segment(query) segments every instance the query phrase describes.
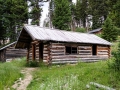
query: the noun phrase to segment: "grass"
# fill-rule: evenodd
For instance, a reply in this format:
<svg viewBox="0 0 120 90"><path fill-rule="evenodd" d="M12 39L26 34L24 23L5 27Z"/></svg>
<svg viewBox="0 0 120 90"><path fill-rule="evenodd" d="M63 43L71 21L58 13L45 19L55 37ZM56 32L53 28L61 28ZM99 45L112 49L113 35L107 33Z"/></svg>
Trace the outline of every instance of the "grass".
<svg viewBox="0 0 120 90"><path fill-rule="evenodd" d="M21 68L25 66L25 58L20 59L22 60L15 60L11 62L1 63L0 64L0 90L6 90L6 89L11 87L15 80L16 80L20 77L24 77L23 76L20 72L21 69L23 69Z"/></svg>
<svg viewBox="0 0 120 90"><path fill-rule="evenodd" d="M120 72L116 72L108 67L109 63L108 61L100 61L102 62L90 63L79 63L76 65L68 65L70 64L64 65L53 65L48 67L43 65L40 65L40 69L39 67L33 74L33 79L29 86L28 86L27 90L85 90L88 88L85 86L91 82L95 82L103 85L108 86L117 90L119 90L120 88ZM26 66L26 65L25 58L20 59L22 60L15 60L11 62L1 63L0 64L0 90L5 90L13 85L14 81L15 81L19 78L24 76L20 73L20 71L21 69ZM112 52L116 52L118 48L118 42L114 42L112 48ZM37 62L30 62L27 66L33 66L39 65L35 63ZM96 87L91 85L89 89L90 90L97 90L94 88ZM100 90L105 90L103 89L97 89ZM111 61L109 62L114 62L112 61ZM10 89L12 89L11 87Z"/></svg>
<svg viewBox="0 0 120 90"><path fill-rule="evenodd" d="M87 90L86 85L90 83L90 82L94 82L108 86L113 88L118 89L120 88L120 79L119 75L120 73L113 71L108 68L107 61L102 62L90 63L80 63L76 65L59 65L47 67L41 67L36 71L34 72L33 76L33 80L29 86L28 86L27 90ZM95 90L95 88L94 86L90 86L92 87L88 90ZM98 89L101 90L103 89Z"/></svg>

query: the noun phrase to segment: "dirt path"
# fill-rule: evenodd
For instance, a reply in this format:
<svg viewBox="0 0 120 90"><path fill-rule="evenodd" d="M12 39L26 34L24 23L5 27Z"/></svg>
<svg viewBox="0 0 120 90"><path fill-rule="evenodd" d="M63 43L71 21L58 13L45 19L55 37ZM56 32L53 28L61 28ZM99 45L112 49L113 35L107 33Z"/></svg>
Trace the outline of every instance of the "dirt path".
<svg viewBox="0 0 120 90"><path fill-rule="evenodd" d="M26 68L20 72L26 75L25 76L23 80L20 78L19 77L19 81L18 79L12 87L13 88L16 90L26 90L27 87L30 83L32 79L32 77L31 72L35 70L37 68Z"/></svg>

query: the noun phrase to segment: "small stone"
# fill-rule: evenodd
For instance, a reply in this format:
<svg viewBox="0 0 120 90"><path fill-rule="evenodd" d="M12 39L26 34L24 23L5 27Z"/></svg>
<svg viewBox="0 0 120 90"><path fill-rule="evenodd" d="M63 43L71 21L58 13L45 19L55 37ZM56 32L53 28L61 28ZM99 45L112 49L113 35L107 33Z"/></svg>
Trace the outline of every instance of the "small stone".
<svg viewBox="0 0 120 90"><path fill-rule="evenodd" d="M23 80L21 79L23 78L19 78L19 81Z"/></svg>
<svg viewBox="0 0 120 90"><path fill-rule="evenodd" d="M87 83L86 88L88 88L89 90L90 87Z"/></svg>

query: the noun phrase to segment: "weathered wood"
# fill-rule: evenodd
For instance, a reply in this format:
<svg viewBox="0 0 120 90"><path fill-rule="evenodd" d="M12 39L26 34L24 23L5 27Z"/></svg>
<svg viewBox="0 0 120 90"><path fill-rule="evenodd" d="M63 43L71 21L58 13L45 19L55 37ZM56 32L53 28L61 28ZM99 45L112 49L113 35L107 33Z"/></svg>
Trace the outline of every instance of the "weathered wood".
<svg viewBox="0 0 120 90"><path fill-rule="evenodd" d="M32 60L35 60L35 44L32 44Z"/></svg>
<svg viewBox="0 0 120 90"><path fill-rule="evenodd" d="M111 50L109 45L108 47L108 58L112 57L111 56Z"/></svg>
<svg viewBox="0 0 120 90"><path fill-rule="evenodd" d="M64 55L66 54L62 52L60 53L61 52L53 53L51 52L50 54L54 56L55 54L55 56L58 55Z"/></svg>
<svg viewBox="0 0 120 90"><path fill-rule="evenodd" d="M112 88L111 88L107 86L97 83L93 82L88 83L92 85L93 85L97 88L101 88L105 90L117 90Z"/></svg>
<svg viewBox="0 0 120 90"><path fill-rule="evenodd" d="M27 62L29 62L29 50L30 50L28 46L27 51Z"/></svg>
<svg viewBox="0 0 120 90"><path fill-rule="evenodd" d="M50 52L51 52L51 43L49 42L47 49L48 50L47 59L47 63L48 65L51 64L51 60L52 60Z"/></svg>

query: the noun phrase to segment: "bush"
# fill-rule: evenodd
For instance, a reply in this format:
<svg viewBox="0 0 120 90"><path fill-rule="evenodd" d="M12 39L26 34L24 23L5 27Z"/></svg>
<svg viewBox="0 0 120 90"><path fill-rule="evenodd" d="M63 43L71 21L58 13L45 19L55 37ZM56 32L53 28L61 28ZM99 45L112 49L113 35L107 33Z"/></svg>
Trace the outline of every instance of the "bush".
<svg viewBox="0 0 120 90"><path fill-rule="evenodd" d="M112 61L109 65L110 68L117 70L115 71L119 71L120 69L120 41L118 45L118 50L115 52L113 52L113 58L111 58L113 62Z"/></svg>
<svg viewBox="0 0 120 90"><path fill-rule="evenodd" d="M29 67L44 67L45 66L43 62L33 61L28 61L30 62L26 63L26 66Z"/></svg>
<svg viewBox="0 0 120 90"><path fill-rule="evenodd" d="M78 28L80 27L76 28L76 32L80 32L85 33L86 31L86 29L84 28Z"/></svg>

